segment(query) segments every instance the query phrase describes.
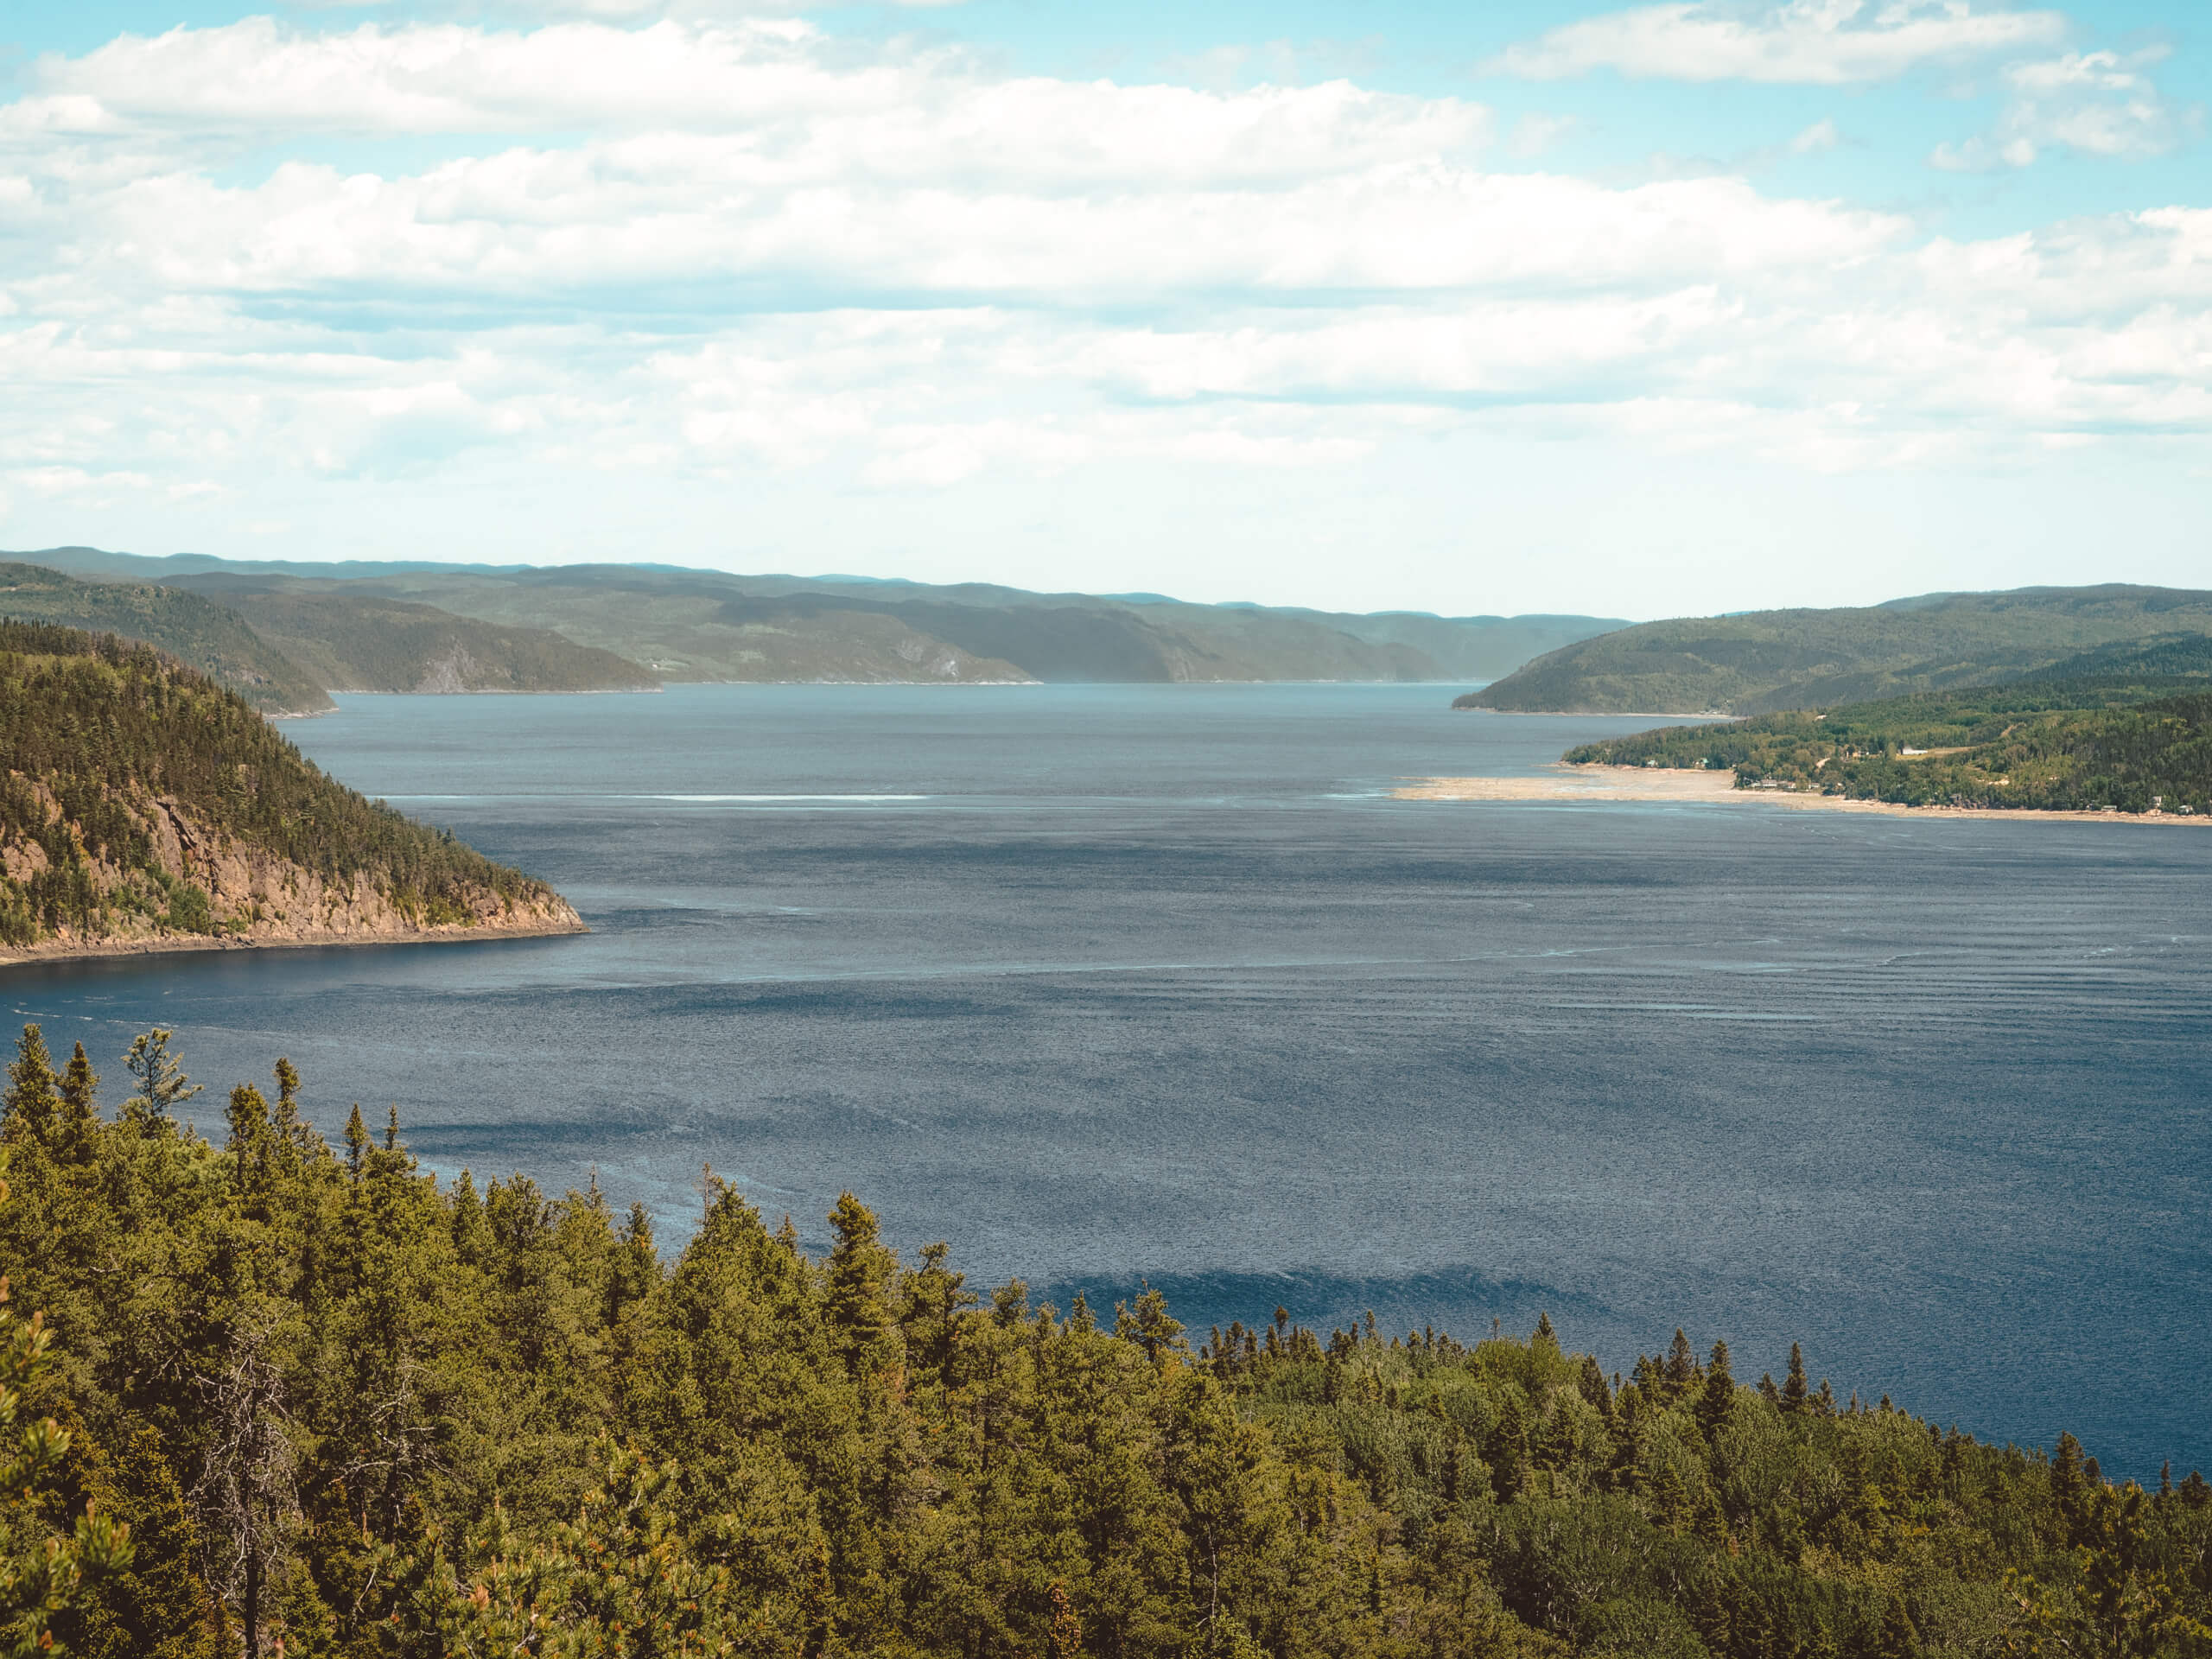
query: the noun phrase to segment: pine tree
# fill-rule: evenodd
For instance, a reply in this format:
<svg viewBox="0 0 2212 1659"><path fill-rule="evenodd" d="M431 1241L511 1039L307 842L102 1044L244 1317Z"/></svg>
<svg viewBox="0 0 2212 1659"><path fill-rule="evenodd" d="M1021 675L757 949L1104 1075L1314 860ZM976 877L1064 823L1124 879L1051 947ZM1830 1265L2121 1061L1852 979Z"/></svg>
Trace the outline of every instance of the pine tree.
<svg viewBox="0 0 2212 1659"><path fill-rule="evenodd" d="M356 1101L352 1108L346 1130L347 1173L352 1180L358 1183L364 1173L370 1148L370 1137L359 1104Z"/></svg>
<svg viewBox="0 0 2212 1659"><path fill-rule="evenodd" d="M1492 1471L1494 1493L1500 1503L1509 1501L1527 1488L1531 1462L1526 1417L1518 1389L1507 1389L1498 1421L1484 1454Z"/></svg>
<svg viewBox="0 0 2212 1659"><path fill-rule="evenodd" d="M203 1086L191 1084L168 1049L174 1033L165 1028L156 1028L136 1038L124 1064L139 1085L138 1093L124 1103L125 1118L140 1122L172 1123L177 1106L201 1092Z"/></svg>
<svg viewBox="0 0 2212 1659"><path fill-rule="evenodd" d="M9 1069L10 1085L5 1102L4 1134L10 1142L29 1141L42 1148L52 1144L62 1105L50 1056L38 1024L25 1025L17 1046L17 1058Z"/></svg>
<svg viewBox="0 0 2212 1659"><path fill-rule="evenodd" d="M1584 1400L1603 1418L1610 1420L1614 1414L1614 1399L1602 1368L1594 1357L1585 1354L1577 1374L1577 1390Z"/></svg>
<svg viewBox="0 0 2212 1659"><path fill-rule="evenodd" d="M1678 1327L1675 1334L1665 1366L1664 1379L1669 1399L1679 1398L1700 1380L1700 1372L1694 1357L1694 1350L1684 1331Z"/></svg>
<svg viewBox="0 0 2212 1659"><path fill-rule="evenodd" d="M78 1043L60 1081L54 1149L63 1160L77 1165L87 1162L92 1158L100 1123L97 1098L98 1081L81 1043Z"/></svg>
<svg viewBox="0 0 2212 1659"><path fill-rule="evenodd" d="M837 1350L851 1376L863 1376L891 1360L893 1320L885 1292L897 1265L893 1253L880 1244L876 1216L849 1192L842 1193L829 1217L837 1239L826 1265L825 1310Z"/></svg>
<svg viewBox="0 0 2212 1659"><path fill-rule="evenodd" d="M1736 1387L1730 1368L1730 1356L1725 1341L1715 1341L1696 1408L1697 1420L1709 1444L1715 1444L1733 1408Z"/></svg>
<svg viewBox="0 0 2212 1659"><path fill-rule="evenodd" d="M1782 1409L1793 1414L1803 1414L1808 1408L1809 1398L1805 1369L1800 1344L1793 1342L1790 1352L1789 1370L1781 1394Z"/></svg>
<svg viewBox="0 0 2212 1659"><path fill-rule="evenodd" d="M226 1115L231 1134L226 1149L234 1160L232 1176L235 1192L242 1199L265 1192L269 1178L270 1127L267 1103L257 1089L250 1084L241 1084L232 1090Z"/></svg>
<svg viewBox="0 0 2212 1659"><path fill-rule="evenodd" d="M2076 1541L2082 1520L2085 1497L2089 1487L2079 1441L2069 1433L2062 1433L2050 1469L2050 1489L2052 1505L2059 1521L2062 1533L2069 1542Z"/></svg>

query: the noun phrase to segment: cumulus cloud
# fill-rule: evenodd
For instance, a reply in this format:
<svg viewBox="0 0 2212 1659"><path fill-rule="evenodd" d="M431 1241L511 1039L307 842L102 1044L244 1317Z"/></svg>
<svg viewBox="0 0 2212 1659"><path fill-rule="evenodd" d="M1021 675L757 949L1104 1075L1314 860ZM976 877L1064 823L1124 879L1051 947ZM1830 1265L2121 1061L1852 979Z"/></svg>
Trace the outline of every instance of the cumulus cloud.
<svg viewBox="0 0 2212 1659"><path fill-rule="evenodd" d="M2056 11L1976 8L1967 0L1787 0L1784 3L1747 8L1702 0L1674 0L1577 21L1504 52L1489 66L1496 72L1551 80L1609 68L1630 76L1704 82L1727 80L1835 86L1890 79L1925 64L1950 62L2054 43L2064 36L2065 19Z"/></svg>
<svg viewBox="0 0 2212 1659"><path fill-rule="evenodd" d="M313 34L260 21L134 41L41 66L0 118L0 365L15 395L0 418L0 484L12 497L247 499L270 478L423 477L491 467L704 475L822 469L875 490L943 489L997 471L1047 474L1128 460L1302 470L1347 464L1412 434L1604 432L1655 447L1726 448L1834 470L2015 451L2095 433L2212 433L2212 213L2118 215L1996 241L1929 241L1898 215L1764 194L1740 177L1619 184L1486 165L1490 118L1468 102L1385 96L1347 82L1226 92L991 75L957 52L860 49L794 23L557 24L530 31L421 24ZM444 159L382 169L289 154L298 131L329 137L454 138ZM2065 79L2019 89L2058 109ZM1793 147L1834 143L1821 122Z"/></svg>

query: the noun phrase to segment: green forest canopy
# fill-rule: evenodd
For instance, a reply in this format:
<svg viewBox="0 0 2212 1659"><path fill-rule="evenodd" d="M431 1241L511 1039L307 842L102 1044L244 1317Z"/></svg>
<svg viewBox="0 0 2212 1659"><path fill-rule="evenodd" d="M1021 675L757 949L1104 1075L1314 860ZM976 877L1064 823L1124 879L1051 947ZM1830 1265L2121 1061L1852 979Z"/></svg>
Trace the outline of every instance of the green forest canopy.
<svg viewBox="0 0 2212 1659"><path fill-rule="evenodd" d="M1770 786L1919 805L2192 813L2212 812L2212 638L2190 636L2095 652L2059 665L2050 677L1830 708L1758 715L1741 721L1672 728L1575 747L1562 757L1567 763L1734 769L1738 788Z"/></svg>
<svg viewBox="0 0 2212 1659"><path fill-rule="evenodd" d="M0 842L39 845L44 868L20 880L0 874L0 942L29 944L66 925L82 937L99 935L118 912L137 912L181 934L219 931L205 891L162 868L153 834L160 798L170 800L197 825L339 882L364 874L402 907L432 921L472 920L469 896L487 891L508 898L544 893L543 885L486 859L447 833L422 826L328 779L234 692L139 644L49 625L0 621ZM99 861L124 873L119 886L94 879Z"/></svg>
<svg viewBox="0 0 2212 1659"><path fill-rule="evenodd" d="M7 1510L16 1537L95 1510L130 1529L127 1562L111 1546L53 1625L67 1650L103 1659L330 1655L859 1655L1128 1659L1195 1656L1616 1656L1642 1659L2203 1654L2212 1639L2212 1489L2198 1476L2115 1486L2068 1436L2052 1454L1996 1445L1811 1383L1793 1348L1783 1382L1745 1386L1722 1343L1700 1354L1683 1333L1624 1379L1565 1346L1550 1327L1465 1346L1433 1331L1313 1332L1266 1310L1195 1345L1155 1293L1098 1312L1037 1306L1019 1281L979 1294L938 1243L902 1261L850 1194L830 1215L836 1244L820 1259L711 1175L696 1232L664 1256L641 1206L619 1215L598 1187L552 1198L525 1176L440 1184L406 1150L396 1117L373 1136L356 1108L335 1151L310 1127L302 1079L279 1059L270 1090L233 1089L217 1147L178 1119L190 1090L159 1031L127 1058L136 1092L109 1115L81 1047L59 1071L35 1027L19 1043L0 1131L16 1192L0 1213L0 1261L57 1343L33 1403L69 1429L60 1470Z"/></svg>

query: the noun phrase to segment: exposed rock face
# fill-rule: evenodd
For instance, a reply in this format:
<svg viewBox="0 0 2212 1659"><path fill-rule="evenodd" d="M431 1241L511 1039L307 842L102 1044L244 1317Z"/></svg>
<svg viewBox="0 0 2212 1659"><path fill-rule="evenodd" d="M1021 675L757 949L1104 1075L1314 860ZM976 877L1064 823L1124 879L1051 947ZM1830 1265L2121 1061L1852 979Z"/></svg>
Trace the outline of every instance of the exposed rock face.
<svg viewBox="0 0 2212 1659"><path fill-rule="evenodd" d="M548 888L536 887L509 899L485 887L466 896L467 919L454 918L450 899L440 918L364 874L333 879L206 827L173 798L161 797L148 806L119 803L146 832L161 869L174 881L205 894L210 931L178 925L176 900L163 901L143 870L130 870L90 852L46 786L13 773L10 779L30 786L47 810L48 823L67 834L103 906L104 924L93 931L62 923L51 937L27 945L0 945L0 960L261 945L385 942L570 933L587 931L573 907ZM52 866L39 842L10 835L0 842L0 869L26 883Z"/></svg>

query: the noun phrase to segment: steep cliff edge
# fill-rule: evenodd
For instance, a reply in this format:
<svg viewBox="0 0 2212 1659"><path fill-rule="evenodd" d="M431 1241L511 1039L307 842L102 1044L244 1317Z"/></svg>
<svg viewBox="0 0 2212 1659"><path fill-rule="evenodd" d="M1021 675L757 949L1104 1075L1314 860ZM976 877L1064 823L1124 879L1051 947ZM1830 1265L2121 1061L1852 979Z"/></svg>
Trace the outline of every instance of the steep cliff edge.
<svg viewBox="0 0 2212 1659"><path fill-rule="evenodd" d="M48 625L0 623L0 957L11 958L283 944L365 942L579 931L583 925L551 888L328 779L233 692L143 645Z"/></svg>

